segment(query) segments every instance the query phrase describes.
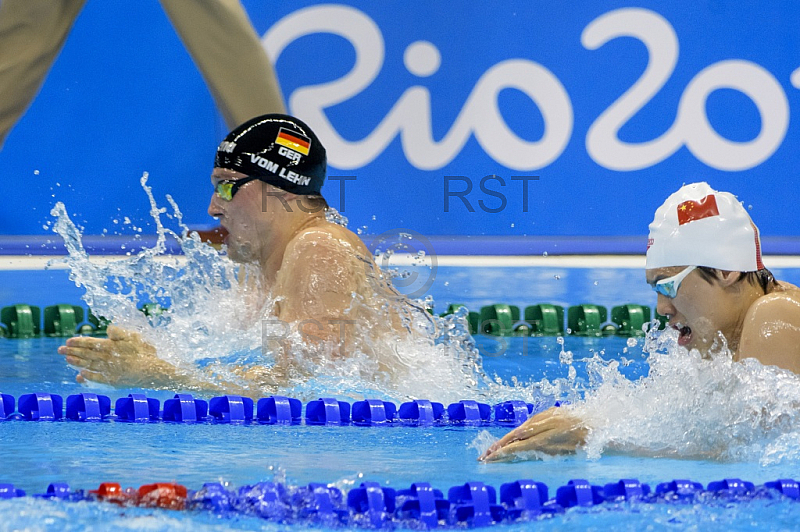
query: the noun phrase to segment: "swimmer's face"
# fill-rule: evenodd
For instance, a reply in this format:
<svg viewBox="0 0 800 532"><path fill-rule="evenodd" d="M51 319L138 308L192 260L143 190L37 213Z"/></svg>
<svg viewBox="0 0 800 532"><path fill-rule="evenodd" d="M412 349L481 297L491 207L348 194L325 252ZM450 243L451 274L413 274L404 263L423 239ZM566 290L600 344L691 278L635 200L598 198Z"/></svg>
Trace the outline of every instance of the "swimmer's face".
<svg viewBox="0 0 800 532"><path fill-rule="evenodd" d="M723 284L713 281L709 283L701 275L695 268L681 281L674 299L659 293L657 297L657 312L669 318L669 325L679 331L679 344L689 349L696 348L702 352L710 348L720 331L730 340L735 321L734 313ZM657 282L679 274L687 268L684 266L650 269L646 270L646 280L652 287Z"/></svg>
<svg viewBox="0 0 800 532"><path fill-rule="evenodd" d="M262 197L265 189L276 191L273 198L269 193L265 199L269 202L275 201L282 191L259 180L253 180L242 185L230 200L223 199L216 191L217 184L221 181L237 181L247 178L246 174L228 169L214 168L211 177L213 190L208 210L209 214L219 219L220 223L228 232L225 241L228 247L228 256L236 262L257 262L264 257L265 247L269 246L274 222L281 209L262 203Z"/></svg>

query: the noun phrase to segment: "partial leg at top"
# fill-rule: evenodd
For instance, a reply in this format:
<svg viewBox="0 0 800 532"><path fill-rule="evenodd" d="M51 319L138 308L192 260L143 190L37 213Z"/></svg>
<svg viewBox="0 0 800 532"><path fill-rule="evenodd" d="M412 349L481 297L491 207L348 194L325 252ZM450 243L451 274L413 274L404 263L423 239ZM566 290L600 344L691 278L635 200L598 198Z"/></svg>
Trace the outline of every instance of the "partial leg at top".
<svg viewBox="0 0 800 532"><path fill-rule="evenodd" d="M28 108L40 89L86 0L0 0L0 147L12 128Z"/></svg>
<svg viewBox="0 0 800 532"><path fill-rule="evenodd" d="M161 4L204 78L229 128L233 128L253 117L268 113L285 113L285 107L272 65L246 13L239 0L161 0Z"/></svg>

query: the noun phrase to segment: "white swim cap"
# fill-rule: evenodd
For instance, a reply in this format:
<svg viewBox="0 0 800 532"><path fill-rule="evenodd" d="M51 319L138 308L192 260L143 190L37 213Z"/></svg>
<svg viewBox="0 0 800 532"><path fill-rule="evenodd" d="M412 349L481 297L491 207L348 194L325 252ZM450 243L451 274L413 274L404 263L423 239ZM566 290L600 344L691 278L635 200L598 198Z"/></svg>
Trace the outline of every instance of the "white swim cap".
<svg viewBox="0 0 800 532"><path fill-rule="evenodd" d="M748 272L763 269L759 232L741 203L731 193L714 191L705 181L684 186L668 198L658 209L650 226L646 258L646 269L679 266L701 266L730 271Z"/></svg>

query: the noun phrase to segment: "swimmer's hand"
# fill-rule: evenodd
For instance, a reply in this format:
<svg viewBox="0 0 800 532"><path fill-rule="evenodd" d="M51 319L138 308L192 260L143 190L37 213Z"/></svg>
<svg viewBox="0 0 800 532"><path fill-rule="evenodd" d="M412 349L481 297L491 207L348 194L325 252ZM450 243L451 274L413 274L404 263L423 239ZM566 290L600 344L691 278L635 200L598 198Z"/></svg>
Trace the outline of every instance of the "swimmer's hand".
<svg viewBox="0 0 800 532"><path fill-rule="evenodd" d="M535 451L551 455L574 453L579 445L584 445L588 430L582 421L562 408L551 408L532 417L523 424L510 432L500 440L491 446L478 460L484 462L504 461L513 459L517 453L524 451Z"/></svg>
<svg viewBox="0 0 800 532"><path fill-rule="evenodd" d="M81 369L75 380L80 383L91 381L121 387L157 388L175 382L177 375L176 367L157 357L155 347L144 341L138 333L128 331L112 325L107 328L108 339L103 339L78 336L68 339L65 346L59 347L58 353L66 356L66 363Z"/></svg>

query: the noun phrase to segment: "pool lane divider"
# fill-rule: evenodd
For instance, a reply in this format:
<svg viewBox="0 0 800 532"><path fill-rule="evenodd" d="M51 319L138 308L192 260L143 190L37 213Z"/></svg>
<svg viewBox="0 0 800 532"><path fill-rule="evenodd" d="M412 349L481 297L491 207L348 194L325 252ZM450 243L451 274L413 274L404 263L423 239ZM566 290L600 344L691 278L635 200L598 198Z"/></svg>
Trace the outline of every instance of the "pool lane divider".
<svg viewBox="0 0 800 532"><path fill-rule="evenodd" d="M624 479L603 485L594 485L583 479L574 479L556 489L555 496L550 498L547 484L525 479L500 485L498 501L495 487L479 482L470 482L449 488L447 495L425 482L413 483L410 488L397 490L374 482L363 482L345 494L339 488L320 482L297 487L270 482L242 486L234 490L220 483L206 483L197 491L176 483L155 483L124 489L116 482L103 482L97 489L72 491L67 483L50 483L45 493L31 496L37 498L74 502L95 501L127 506L210 512L225 517L254 516L283 523L357 527L377 529L403 527L414 529L481 527L499 524L510 524L550 517L576 507L619 510L619 504L629 503L694 505L699 504L727 506L755 500L800 500L800 485L794 479L781 479L758 486L740 479L732 478L711 482L704 488L700 483L687 480L676 480L660 483L654 489L636 479ZM25 497L26 493L10 484L0 484L0 500Z"/></svg>
<svg viewBox="0 0 800 532"><path fill-rule="evenodd" d="M525 307L523 311L516 305L498 303L481 307L479 312L460 310L465 305L452 303L440 317L463 311L471 334L482 334L492 336L557 336L570 335L590 337L614 336L631 337L645 336L645 329L651 321L651 310L649 306L630 303L612 307L610 314L605 306L587 303L565 307L548 303L542 303ZM38 306L21 303L0 308L0 336L23 339L42 336L55 337L69 337L79 334L98 336L105 336L109 321L78 305L60 304L45 307L43 312ZM146 303L139 309L153 320L170 310L156 303ZM661 328L666 322L666 317L655 313Z"/></svg>
<svg viewBox="0 0 800 532"><path fill-rule="evenodd" d="M493 406L473 400L464 400L445 406L441 403L418 399L398 406L391 402L374 399L367 399L350 403L332 398L323 398L307 402L303 418L303 405L298 399L280 396L261 398L255 403L251 398L233 395L215 397L208 401L195 398L190 394L175 394L173 398L165 400L162 408L159 400L139 393L132 393L115 401L113 415L109 396L85 392L68 396L65 403L61 395L46 393L21 394L17 402L12 395L0 394L0 420L53 421L63 420L85 422L112 421L142 423L154 422L199 423L248 423L294 425L302 424L309 425L403 426L470 425L477 426L498 425L506 427L518 426L548 406L560 406L560 402L535 404L522 401L506 401Z"/></svg>

